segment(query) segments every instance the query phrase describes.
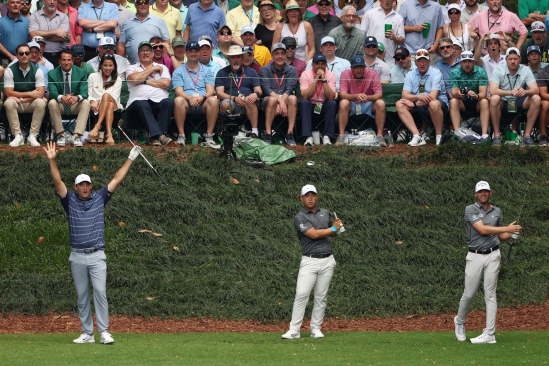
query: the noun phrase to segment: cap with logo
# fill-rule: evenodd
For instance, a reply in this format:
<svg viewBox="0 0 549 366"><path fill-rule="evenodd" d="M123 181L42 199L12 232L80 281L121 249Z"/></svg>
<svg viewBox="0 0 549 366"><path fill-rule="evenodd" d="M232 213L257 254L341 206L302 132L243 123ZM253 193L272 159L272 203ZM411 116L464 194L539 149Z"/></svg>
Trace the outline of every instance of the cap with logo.
<svg viewBox="0 0 549 366"><path fill-rule="evenodd" d="M42 43L46 44L46 42L44 38L45 37L40 36L36 36L31 40L38 43L42 42Z"/></svg>
<svg viewBox="0 0 549 366"><path fill-rule="evenodd" d="M383 52L385 51L385 47L383 43L379 42L377 42L379 51Z"/></svg>
<svg viewBox="0 0 549 366"><path fill-rule="evenodd" d="M519 56L520 58L520 52L518 48L514 47L511 47L507 49L505 56L506 58L511 54L515 54Z"/></svg>
<svg viewBox="0 0 549 366"><path fill-rule="evenodd" d="M200 48L199 44L198 43L193 41L194 42L190 42L186 45L186 49L187 51L193 49L199 50Z"/></svg>
<svg viewBox="0 0 549 366"><path fill-rule="evenodd" d="M243 35L247 33L250 33L255 34L254 29L251 25L246 25L242 27L241 31L241 35Z"/></svg>
<svg viewBox="0 0 549 366"><path fill-rule="evenodd" d="M100 46L109 45L115 45L113 38L109 37L102 37L99 42L99 48Z"/></svg>
<svg viewBox="0 0 549 366"><path fill-rule="evenodd" d="M499 34L495 33L491 33L488 38L488 40L497 40L499 44L500 40Z"/></svg>
<svg viewBox="0 0 549 366"><path fill-rule="evenodd" d="M274 53L275 50L281 49L286 50L286 46L282 43L277 43L273 44L271 49L271 53Z"/></svg>
<svg viewBox="0 0 549 366"><path fill-rule="evenodd" d="M531 24L531 32L545 32L546 30L546 28L544 22L538 21L536 21Z"/></svg>
<svg viewBox="0 0 549 366"><path fill-rule="evenodd" d="M91 179L88 175L84 174L81 174L77 176L75 180L75 185L77 185L83 182L87 182L92 183L91 180Z"/></svg>
<svg viewBox="0 0 549 366"><path fill-rule="evenodd" d="M401 57L407 57L411 54L410 53L407 48L397 48L393 57L395 58L400 56Z"/></svg>
<svg viewBox="0 0 549 366"><path fill-rule="evenodd" d="M351 67L361 66L365 66L365 61L363 57L359 55L356 55L352 57L350 63L351 63Z"/></svg>
<svg viewBox="0 0 549 366"><path fill-rule="evenodd" d="M185 40L182 36L175 36L172 40L172 47L181 46L186 46L187 42Z"/></svg>
<svg viewBox="0 0 549 366"><path fill-rule="evenodd" d="M377 40L375 37L370 36L366 37L363 46L366 47L370 45L374 45L376 46L378 45Z"/></svg>
<svg viewBox="0 0 549 366"><path fill-rule="evenodd" d="M226 55L225 53L225 57L241 55L243 54L242 48L241 47L237 45L232 45L234 46L230 46L229 51Z"/></svg>
<svg viewBox="0 0 549 366"><path fill-rule="evenodd" d="M206 40L211 44L213 44L211 37L208 35L203 35L199 37L197 41L199 43L204 40Z"/></svg>
<svg viewBox="0 0 549 366"><path fill-rule="evenodd" d="M473 60L474 62L474 56L473 52L469 51L465 51L461 53L460 56L461 61L469 60Z"/></svg>
<svg viewBox="0 0 549 366"><path fill-rule="evenodd" d="M326 36L321 39L321 46L325 44L326 43L331 43L335 45L335 41L333 37L327 36Z"/></svg>
<svg viewBox="0 0 549 366"><path fill-rule="evenodd" d="M204 46L207 46L211 48L211 45L209 41L204 39L205 40L200 40L198 43L198 44L200 48Z"/></svg>
<svg viewBox="0 0 549 366"><path fill-rule="evenodd" d="M220 27L219 28L217 32L218 34L222 32L221 31L225 29L225 31L226 29L231 36L232 34L232 32L228 25L224 25Z"/></svg>
<svg viewBox="0 0 549 366"><path fill-rule="evenodd" d="M253 55L254 53L254 48L250 46L246 46L242 47L242 53L247 53Z"/></svg>
<svg viewBox="0 0 549 366"><path fill-rule="evenodd" d="M459 11L461 13L460 5L456 4L450 4L448 7L448 12L453 9Z"/></svg>
<svg viewBox="0 0 549 366"><path fill-rule="evenodd" d="M138 50L139 50L144 46L149 46L152 50L152 44L148 41L144 41L139 43Z"/></svg>
<svg viewBox="0 0 549 366"><path fill-rule="evenodd" d="M312 62L315 63L322 61L327 62L326 56L320 53L319 53L315 55L314 56Z"/></svg>
<svg viewBox="0 0 549 366"><path fill-rule="evenodd" d="M478 181L480 182L476 183L475 189L475 193L480 191L482 190L486 190L491 191L491 189L489 183L485 181Z"/></svg>
<svg viewBox="0 0 549 366"><path fill-rule="evenodd" d="M537 52L541 54L540 48L536 45L532 45L527 48L527 56L532 52Z"/></svg>
<svg viewBox="0 0 549 366"><path fill-rule="evenodd" d="M85 53L85 49L83 45L81 44L76 44L72 46L71 45L71 49L70 47L72 53Z"/></svg>
<svg viewBox="0 0 549 366"><path fill-rule="evenodd" d="M425 49L418 49L416 52L416 60L421 59L419 58L424 58L430 60L429 51Z"/></svg>
<svg viewBox="0 0 549 366"><path fill-rule="evenodd" d="M303 186L301 190L301 195L303 196L310 192L314 192L316 195L317 191L317 190L315 186L309 184L304 186Z"/></svg>

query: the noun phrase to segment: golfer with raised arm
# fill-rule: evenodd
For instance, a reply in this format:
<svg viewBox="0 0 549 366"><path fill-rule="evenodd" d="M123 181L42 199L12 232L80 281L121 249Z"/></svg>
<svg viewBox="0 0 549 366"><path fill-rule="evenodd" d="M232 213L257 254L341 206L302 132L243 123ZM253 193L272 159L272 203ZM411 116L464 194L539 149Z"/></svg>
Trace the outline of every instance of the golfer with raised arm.
<svg viewBox="0 0 549 366"><path fill-rule="evenodd" d="M55 143L49 142L44 149L49 160L51 172L54 184L68 218L72 252L69 258L78 300L79 315L82 325L83 334L72 342L77 343L95 343L91 310L89 280L92 282L97 325L102 344L113 344L114 340L108 331L109 324L108 305L106 294L106 280L107 270L104 237L104 207L117 187L122 181L128 172L133 160L139 156L140 147L134 147L131 151L129 157L108 185L100 190L92 193L92 183L90 177L84 173L76 176L75 187L76 194L68 191L61 178L56 161L57 151Z"/></svg>
<svg viewBox="0 0 549 366"><path fill-rule="evenodd" d="M282 339L295 339L300 338L300 331L306 307L311 291L314 286L314 303L310 325L311 331L310 336L314 338L324 338L321 328L327 302L327 294L336 264L332 251L330 237L336 236L343 224L337 217L331 225L329 211L317 207L318 196L316 188L312 185L304 185L301 190L300 198L303 203L303 207L294 218L294 226L297 232L302 248L302 257L297 281L296 294L293 306L292 317L289 331L282 335Z"/></svg>
<svg viewBox="0 0 549 366"><path fill-rule="evenodd" d="M486 305L486 327L480 336L470 339L471 343L477 344L496 343L495 335L495 328L497 309L496 291L501 259L500 248L500 241L506 241L511 239L511 234L518 234L522 227L513 222L506 226L503 225L503 219L501 210L489 202L492 192L489 184L485 181L479 181L475 187L475 195L477 202L465 208L465 219L467 227L469 252L466 258L465 279L465 289L460 301L458 313L454 319L456 340L461 341L466 341L466 334L464 325L471 305L477 292L481 279L484 281L484 293Z"/></svg>

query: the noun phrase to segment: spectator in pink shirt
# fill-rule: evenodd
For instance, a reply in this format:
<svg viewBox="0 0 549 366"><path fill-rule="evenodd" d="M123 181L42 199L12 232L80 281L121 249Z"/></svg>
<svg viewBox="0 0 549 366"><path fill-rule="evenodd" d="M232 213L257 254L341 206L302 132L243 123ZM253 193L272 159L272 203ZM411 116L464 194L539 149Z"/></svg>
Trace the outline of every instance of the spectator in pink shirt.
<svg viewBox="0 0 549 366"><path fill-rule="evenodd" d="M334 99L336 95L336 75L330 71L326 69L327 64L326 57L322 54L317 54L313 57L312 68L303 72L299 80L302 100L298 103L302 118L302 135L307 137L305 145L313 146L313 141L311 129L313 113L324 116L325 127L323 133L323 145L331 145L331 140L334 136L335 132L335 117L337 110L337 104Z"/></svg>
<svg viewBox="0 0 549 366"><path fill-rule="evenodd" d="M469 22L475 32L481 36L487 33L496 33L501 30L511 37L515 31L519 36L516 45L519 49L526 40L528 35L528 30L516 14L502 8L502 0L487 0L485 4L489 5L487 10L479 11ZM482 54L486 54L485 50Z"/></svg>
<svg viewBox="0 0 549 366"><path fill-rule="evenodd" d="M70 28L69 26L71 38L70 41L70 46L73 46L75 44L81 44L81 40L82 28L77 24L78 10L72 7L68 4L68 0L57 0L57 10L64 14L68 14L69 18Z"/></svg>

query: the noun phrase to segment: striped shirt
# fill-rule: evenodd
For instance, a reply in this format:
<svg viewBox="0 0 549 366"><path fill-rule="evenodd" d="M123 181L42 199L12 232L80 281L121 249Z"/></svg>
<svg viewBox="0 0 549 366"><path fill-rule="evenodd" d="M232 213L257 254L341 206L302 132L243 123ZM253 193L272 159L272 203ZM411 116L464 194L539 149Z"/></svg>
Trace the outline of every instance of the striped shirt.
<svg viewBox="0 0 549 366"><path fill-rule="evenodd" d="M104 207L110 198L107 186L99 191L92 193L87 201L80 200L77 195L69 191L65 197L61 198L61 202L67 214L69 222L69 229L72 249L85 249L90 248L105 249L104 236Z"/></svg>

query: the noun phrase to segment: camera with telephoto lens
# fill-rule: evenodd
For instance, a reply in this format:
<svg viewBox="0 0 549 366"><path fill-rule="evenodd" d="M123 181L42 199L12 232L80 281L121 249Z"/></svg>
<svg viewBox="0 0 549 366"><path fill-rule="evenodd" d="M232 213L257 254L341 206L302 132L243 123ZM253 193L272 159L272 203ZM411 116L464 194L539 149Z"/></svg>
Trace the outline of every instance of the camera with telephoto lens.
<svg viewBox="0 0 549 366"><path fill-rule="evenodd" d="M467 87L460 87L460 93L467 96L470 89Z"/></svg>

